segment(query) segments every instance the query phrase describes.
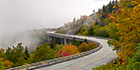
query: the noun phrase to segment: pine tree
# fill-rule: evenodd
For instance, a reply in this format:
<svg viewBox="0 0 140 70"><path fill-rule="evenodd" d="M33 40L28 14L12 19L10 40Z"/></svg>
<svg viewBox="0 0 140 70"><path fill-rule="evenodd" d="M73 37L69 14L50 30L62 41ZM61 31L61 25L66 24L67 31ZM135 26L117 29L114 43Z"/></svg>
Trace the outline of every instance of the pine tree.
<svg viewBox="0 0 140 70"><path fill-rule="evenodd" d="M87 39L85 37L84 42L87 43Z"/></svg>
<svg viewBox="0 0 140 70"><path fill-rule="evenodd" d="M88 35L93 36L94 34L94 30L92 26L91 25L88 31Z"/></svg>
<svg viewBox="0 0 140 70"><path fill-rule="evenodd" d="M26 62L25 57L26 57L24 51L24 46L23 48L22 43L18 43L18 44L15 48L13 45L13 48L11 48L9 47L6 51L5 55L5 59L8 60L14 64L14 66L17 66L22 65Z"/></svg>
<svg viewBox="0 0 140 70"><path fill-rule="evenodd" d="M103 5L103 12L106 12L106 7L107 6Z"/></svg>
<svg viewBox="0 0 140 70"><path fill-rule="evenodd" d="M26 60L30 57L28 48L26 47L25 46L25 51L24 52L26 56L25 59Z"/></svg>
<svg viewBox="0 0 140 70"><path fill-rule="evenodd" d="M51 41L50 48L53 49L56 47L56 43L53 41L52 43Z"/></svg>

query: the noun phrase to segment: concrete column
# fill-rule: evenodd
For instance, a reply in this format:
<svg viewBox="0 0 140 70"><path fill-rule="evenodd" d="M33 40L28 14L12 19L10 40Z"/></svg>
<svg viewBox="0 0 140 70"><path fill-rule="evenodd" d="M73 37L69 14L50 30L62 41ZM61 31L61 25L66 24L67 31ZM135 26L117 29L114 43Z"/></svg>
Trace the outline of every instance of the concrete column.
<svg viewBox="0 0 140 70"><path fill-rule="evenodd" d="M64 45L66 45L67 44L66 39L65 37L64 39Z"/></svg>

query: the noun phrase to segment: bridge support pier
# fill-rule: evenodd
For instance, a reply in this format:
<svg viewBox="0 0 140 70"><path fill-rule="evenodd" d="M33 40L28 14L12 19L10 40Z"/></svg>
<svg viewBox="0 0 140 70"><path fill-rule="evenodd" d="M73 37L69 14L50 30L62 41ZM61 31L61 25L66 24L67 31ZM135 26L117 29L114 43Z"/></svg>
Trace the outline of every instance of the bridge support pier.
<svg viewBox="0 0 140 70"><path fill-rule="evenodd" d="M64 45L66 45L67 44L66 39L65 37L64 39Z"/></svg>
<svg viewBox="0 0 140 70"><path fill-rule="evenodd" d="M57 43L57 44L60 43L58 44L62 44L66 45L67 43L67 38L66 37L60 38L59 38L52 36L48 36L47 44L48 43L49 44L53 41Z"/></svg>

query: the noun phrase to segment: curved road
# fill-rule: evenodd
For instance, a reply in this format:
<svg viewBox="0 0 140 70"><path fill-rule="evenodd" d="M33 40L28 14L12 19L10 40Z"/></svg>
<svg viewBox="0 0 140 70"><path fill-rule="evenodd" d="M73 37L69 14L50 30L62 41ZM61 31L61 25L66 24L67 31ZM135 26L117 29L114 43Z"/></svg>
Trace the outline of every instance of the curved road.
<svg viewBox="0 0 140 70"><path fill-rule="evenodd" d="M103 65L109 62L113 59L117 58L118 57L116 53L116 51L112 51L112 48L108 46L107 41L107 39L102 38L90 37L82 36L68 35L59 34L59 35L66 36L81 38L82 38L86 39L84 38L91 40L100 42L103 46L100 50L96 52L86 56L76 59L60 63L50 66L41 68L39 69L35 69L38 70L91 70L96 67L102 65Z"/></svg>

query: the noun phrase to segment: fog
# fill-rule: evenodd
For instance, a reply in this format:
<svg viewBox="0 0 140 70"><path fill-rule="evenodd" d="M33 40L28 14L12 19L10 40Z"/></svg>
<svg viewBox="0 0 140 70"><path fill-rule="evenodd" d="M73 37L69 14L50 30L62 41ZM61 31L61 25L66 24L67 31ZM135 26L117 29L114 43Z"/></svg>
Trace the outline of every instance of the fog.
<svg viewBox="0 0 140 70"><path fill-rule="evenodd" d="M63 24L73 20L74 17L78 18L82 15L90 15L95 8L96 11L104 5L102 4L108 4L110 0L0 0L0 44L3 42L2 37L2 36L14 34L17 32L19 32L32 29L49 28L56 28L62 26ZM6 38L5 36L5 40L7 40Z"/></svg>

